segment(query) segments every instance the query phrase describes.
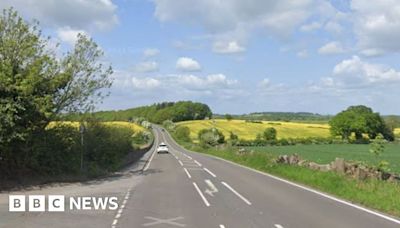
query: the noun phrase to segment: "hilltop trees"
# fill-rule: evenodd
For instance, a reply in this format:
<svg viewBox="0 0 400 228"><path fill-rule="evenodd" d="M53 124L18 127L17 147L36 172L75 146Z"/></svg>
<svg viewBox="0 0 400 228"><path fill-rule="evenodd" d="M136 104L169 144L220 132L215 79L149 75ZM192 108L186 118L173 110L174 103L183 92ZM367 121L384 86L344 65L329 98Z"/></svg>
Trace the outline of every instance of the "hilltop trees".
<svg viewBox="0 0 400 228"><path fill-rule="evenodd" d="M352 106L333 117L329 123L331 127L331 133L335 136L339 135L344 139L348 139L354 133L356 140L360 140L363 138L363 134L367 134L370 139L375 139L378 134L382 134L386 140L392 141L394 138L393 132L389 130L384 121L380 116L379 113L374 113L372 109L368 107L360 105L361 106Z"/></svg>

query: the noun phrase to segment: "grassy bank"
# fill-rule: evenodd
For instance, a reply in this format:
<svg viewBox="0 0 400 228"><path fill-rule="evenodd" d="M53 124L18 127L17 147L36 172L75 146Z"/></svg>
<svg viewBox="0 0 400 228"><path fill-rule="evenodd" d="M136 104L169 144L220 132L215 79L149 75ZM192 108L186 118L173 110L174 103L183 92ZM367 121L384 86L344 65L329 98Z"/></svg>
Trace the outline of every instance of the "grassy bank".
<svg viewBox="0 0 400 228"><path fill-rule="evenodd" d="M331 172L323 172L311 170L304 167L284 165L274 163L273 160L276 156L272 153L257 151L240 155L236 153L237 149L229 147L222 149L211 148L205 149L195 144L184 142L177 140L181 145L190 150L212 155L226 159L245 166L250 167L268 173L287 179L339 197L355 203L400 217L400 185L397 183L392 183L376 180L360 181Z"/></svg>
<svg viewBox="0 0 400 228"><path fill-rule="evenodd" d="M337 157L343 158L350 161L362 161L370 165L376 165L381 159L390 162L389 168L393 171L391 172L400 173L400 144L391 143L386 145L385 146L385 152L378 158L369 152L370 145L348 144L341 144L319 145L304 145L282 146L250 147L249 150L253 150L259 152L263 152L271 154L275 156L286 154L288 155L296 153L306 160L313 161L322 164L326 164L332 162Z"/></svg>

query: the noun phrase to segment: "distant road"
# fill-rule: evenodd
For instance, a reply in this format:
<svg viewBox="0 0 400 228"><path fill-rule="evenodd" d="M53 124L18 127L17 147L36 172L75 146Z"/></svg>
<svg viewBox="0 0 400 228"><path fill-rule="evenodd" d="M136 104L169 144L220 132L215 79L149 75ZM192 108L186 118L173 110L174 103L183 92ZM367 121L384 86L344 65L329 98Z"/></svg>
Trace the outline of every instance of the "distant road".
<svg viewBox="0 0 400 228"><path fill-rule="evenodd" d="M61 194L88 195L119 195L120 208L116 211L94 212L82 212L48 213L36 214L30 213L22 214L6 212L7 200L7 194L0 194L0 227L123 227L138 228L143 227L166 228L173 227L206 228L347 228L379 228L386 227L391 228L400 227L400 221L390 217L337 199L310 189L216 158L201 154L186 151L174 142L167 133L155 127L155 143L165 142L170 148L170 154L154 154L154 148L146 154L143 160L137 165L113 178L83 185L79 184L46 188L35 192L41 194L51 194L57 191ZM145 170L142 172L138 171L139 166Z"/></svg>

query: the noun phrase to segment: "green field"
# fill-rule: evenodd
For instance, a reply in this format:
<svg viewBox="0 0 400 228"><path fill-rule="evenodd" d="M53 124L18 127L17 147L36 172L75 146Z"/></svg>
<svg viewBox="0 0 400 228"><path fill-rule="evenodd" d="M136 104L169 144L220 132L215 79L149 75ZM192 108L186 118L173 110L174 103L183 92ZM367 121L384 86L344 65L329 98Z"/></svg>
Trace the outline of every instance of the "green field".
<svg viewBox="0 0 400 228"><path fill-rule="evenodd" d="M302 123L270 121L264 121L261 123L254 123L246 122L243 120L233 120L229 121L220 119L215 120L203 120L189 121L179 122L178 125L186 126L190 128L191 133L190 135L193 140L197 140L197 135L200 130L203 129L215 127L223 132L226 138L228 138L231 131L232 132L238 135L240 139L252 140L256 138L257 134L262 133L266 128L271 127L275 128L277 131L277 138L296 138L319 137L330 137L329 124L314 124Z"/></svg>
<svg viewBox="0 0 400 228"><path fill-rule="evenodd" d="M284 146L253 147L250 148L256 151L267 152L275 155L292 154L297 153L303 158L307 160L312 161L319 163L324 164L328 163L332 161L337 157L344 158L345 160L362 161L375 166L377 159L374 155L369 152L369 145L341 144L334 144L332 145L306 145ZM380 156L378 160L387 160L390 164L390 168L392 172L400 173L400 144L387 144L385 152Z"/></svg>

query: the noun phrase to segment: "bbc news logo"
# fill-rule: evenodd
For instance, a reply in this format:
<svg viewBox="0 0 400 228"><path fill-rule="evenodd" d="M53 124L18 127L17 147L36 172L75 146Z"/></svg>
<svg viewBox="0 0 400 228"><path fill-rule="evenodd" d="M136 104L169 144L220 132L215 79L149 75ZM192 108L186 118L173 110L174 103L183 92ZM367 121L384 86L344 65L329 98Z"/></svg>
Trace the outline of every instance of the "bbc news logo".
<svg viewBox="0 0 400 228"><path fill-rule="evenodd" d="M63 212L67 209L68 210L114 210L118 209L118 197L69 197L67 198L63 195L48 195L46 200L46 195L30 195L26 197L25 195L9 195L9 211L12 212L45 212L46 210L50 212Z"/></svg>

